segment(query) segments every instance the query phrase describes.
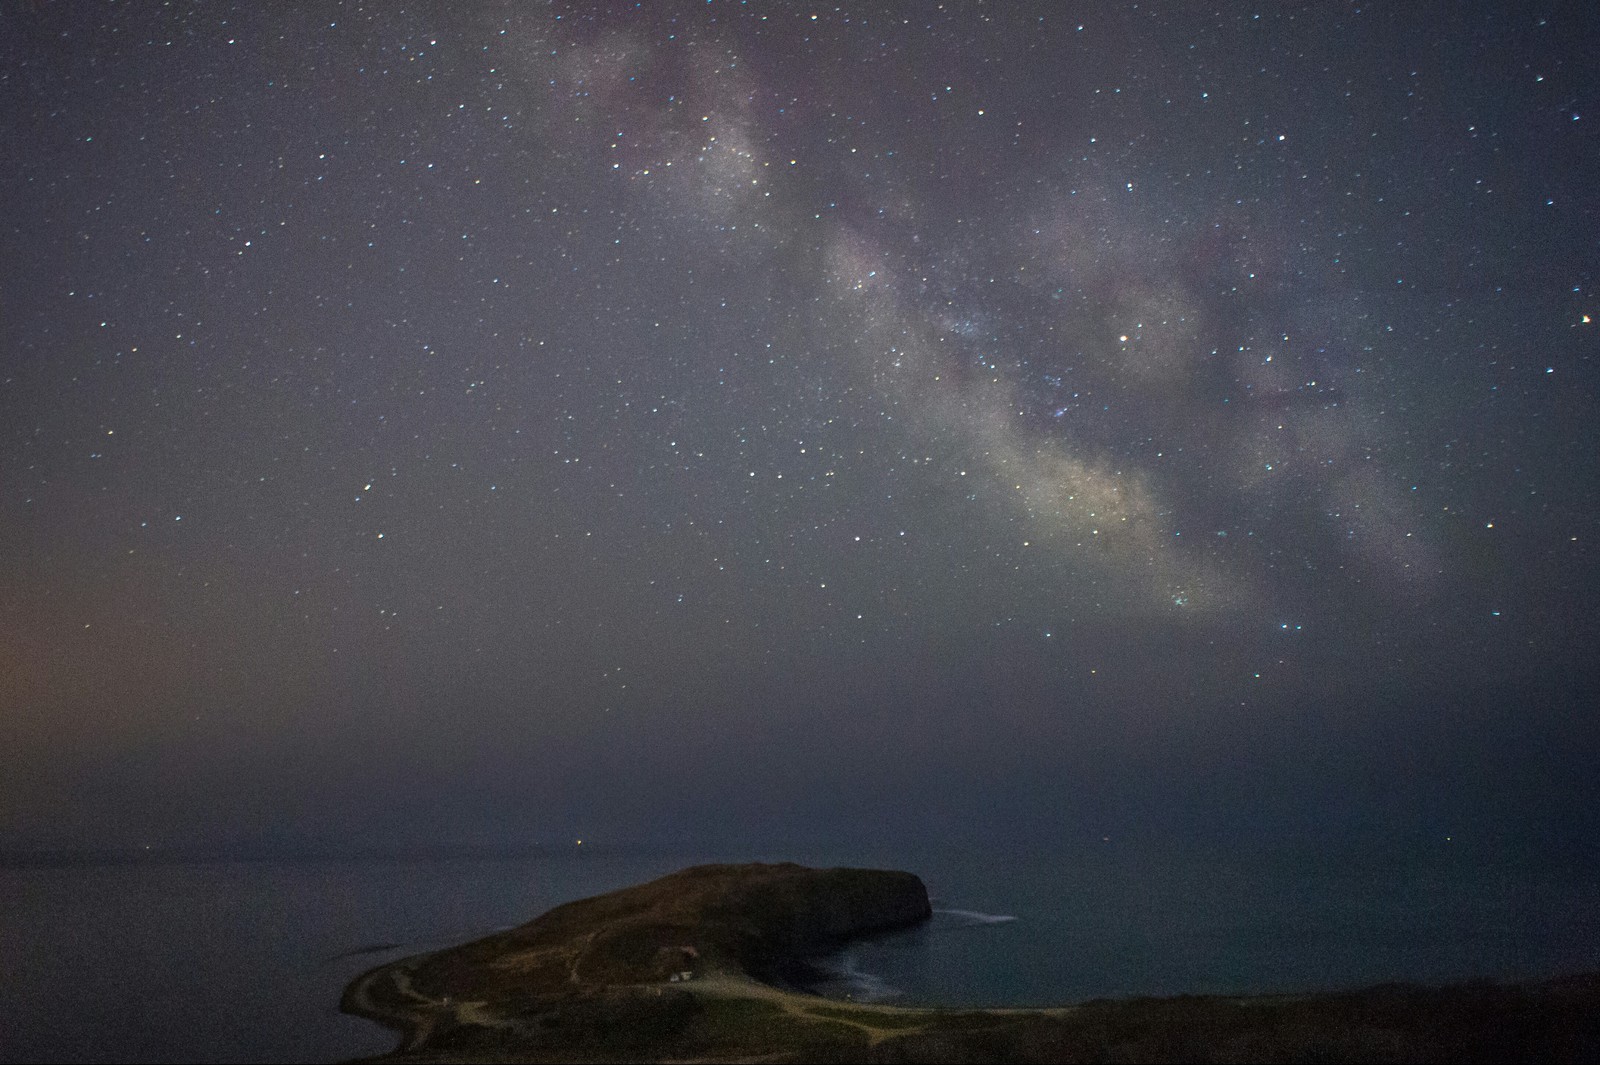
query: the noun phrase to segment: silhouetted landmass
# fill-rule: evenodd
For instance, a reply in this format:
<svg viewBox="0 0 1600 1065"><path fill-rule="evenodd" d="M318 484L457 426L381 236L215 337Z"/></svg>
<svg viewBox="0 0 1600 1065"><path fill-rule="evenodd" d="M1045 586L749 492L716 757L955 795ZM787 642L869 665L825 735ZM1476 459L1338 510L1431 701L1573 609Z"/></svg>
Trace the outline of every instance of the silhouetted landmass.
<svg viewBox="0 0 1600 1065"><path fill-rule="evenodd" d="M835 1001L773 985L771 977L856 937L913 925L931 914L925 886L910 873L851 869L817 870L788 864L697 866L646 884L560 906L529 924L448 950L398 961L365 973L346 988L341 1008L401 1031L403 1044L383 1061L605 1061L1046 1062L1073 1061L1600 1061L1600 973L1512 987L1485 983L1434 989L1399 985L1316 995L1231 997L1205 996L1096 1001L1054 1009L909 1009Z"/></svg>

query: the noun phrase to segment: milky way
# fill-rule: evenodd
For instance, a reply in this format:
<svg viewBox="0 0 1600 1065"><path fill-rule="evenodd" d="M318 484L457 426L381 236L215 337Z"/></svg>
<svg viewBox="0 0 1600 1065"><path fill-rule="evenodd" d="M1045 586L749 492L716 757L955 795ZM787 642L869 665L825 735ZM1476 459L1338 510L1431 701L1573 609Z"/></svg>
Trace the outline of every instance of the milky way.
<svg viewBox="0 0 1600 1065"><path fill-rule="evenodd" d="M911 4L821 8L719 1L701 5L191 6L144 14L115 3L5 12L7 236L0 449L6 733L32 768L4 789L18 837L357 828L397 778L434 790L428 833L512 821L529 833L718 824L699 807L656 815L632 792L691 775L779 810L892 752L907 790L945 778L1067 780L1090 749L1128 757L1150 738L1248 770L1218 737L1353 705L1572 675L1593 634L1595 201L1586 22L1467 6L1396 11L1324 5L1156 13L1143 5ZM1187 752L1148 772L1187 780Z"/></svg>

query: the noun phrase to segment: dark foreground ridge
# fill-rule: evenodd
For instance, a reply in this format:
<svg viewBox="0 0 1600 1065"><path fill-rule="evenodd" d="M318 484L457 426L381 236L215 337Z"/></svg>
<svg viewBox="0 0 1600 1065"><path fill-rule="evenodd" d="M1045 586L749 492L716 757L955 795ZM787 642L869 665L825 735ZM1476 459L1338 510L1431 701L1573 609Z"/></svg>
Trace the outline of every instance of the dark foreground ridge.
<svg viewBox="0 0 1600 1065"><path fill-rule="evenodd" d="M750 1061L791 1062L1334 1061L1600 1061L1600 973L1515 987L1477 983L1446 988L1395 986L1308 996L1196 997L1100 1001L1047 1010L908 1009L837 1002L774 986L766 978L857 937L916 924L931 914L925 886L909 872L751 864L699 866L635 887L563 905L526 925L457 947L388 964L358 977L345 990L341 1009L399 1030L403 1043L382 1061Z"/></svg>

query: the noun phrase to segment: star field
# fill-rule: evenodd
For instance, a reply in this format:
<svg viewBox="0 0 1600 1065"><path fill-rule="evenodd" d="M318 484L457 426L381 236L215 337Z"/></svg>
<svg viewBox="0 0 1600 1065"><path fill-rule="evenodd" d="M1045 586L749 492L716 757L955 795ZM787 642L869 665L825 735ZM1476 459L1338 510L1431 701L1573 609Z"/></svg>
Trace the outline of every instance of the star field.
<svg viewBox="0 0 1600 1065"><path fill-rule="evenodd" d="M845 782L885 760L902 790L1076 778L1088 760L1142 766L1128 775L1187 780L1199 761L1249 771L1252 745L1301 715L1339 722L1349 706L1429 706L1494 683L1577 685L1594 642L1596 250L1594 22L1577 6L1291 4L1163 11L1149 5L712 3L694 4L47 4L0 13L7 251L0 274L0 658L9 777L0 829L22 839L389 829L396 780L433 796L419 831L690 832L716 819L692 801L661 814L638 792L692 780L782 820L820 788L857 816L887 818L884 795Z"/></svg>

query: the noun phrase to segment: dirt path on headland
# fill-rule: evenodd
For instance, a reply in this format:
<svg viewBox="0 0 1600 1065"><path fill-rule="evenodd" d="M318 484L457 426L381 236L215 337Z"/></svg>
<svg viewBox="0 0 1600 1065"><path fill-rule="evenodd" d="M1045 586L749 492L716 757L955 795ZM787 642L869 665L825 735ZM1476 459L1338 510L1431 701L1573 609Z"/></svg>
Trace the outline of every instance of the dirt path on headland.
<svg viewBox="0 0 1600 1065"><path fill-rule="evenodd" d="M792 993L748 978L718 974L695 980L687 987L695 993L720 997L756 999L777 1004L785 1013L808 1023L841 1025L863 1030L872 1046L890 1037L923 1031L926 1025L896 1025L885 1027L873 1023L875 1018L886 1017L910 1018L912 1011L899 1011L892 1007L877 1007ZM819 1009L828 1010L827 1015L814 1012ZM853 1016L838 1016L846 1012Z"/></svg>
<svg viewBox="0 0 1600 1065"><path fill-rule="evenodd" d="M455 1025L515 1029L520 1026L489 1013L486 1002L468 1000L456 1001L430 998L416 990L411 977L417 959L406 959L364 974L349 989L345 1005L353 1011L404 1032L400 1051L410 1051L422 1047L446 1018ZM404 998L406 1005L394 1003L395 998Z"/></svg>
<svg viewBox="0 0 1600 1065"><path fill-rule="evenodd" d="M429 997L417 990L411 977L421 959L411 958L389 964L361 976L347 989L346 1009L402 1032L401 1053L423 1049L441 1025L522 1030L520 1022L494 1015L486 1002ZM851 1027L864 1034L872 1046L892 1038L925 1032L931 1019L927 1009L867 1004L814 996L778 988L737 972L713 972L676 986L683 991L700 996L765 1001L805 1024ZM1073 1006L1053 1009L978 1009L972 1013L1022 1013L1064 1016L1075 1011ZM575 983L582 950L571 959L571 973ZM658 985L637 985L641 990Z"/></svg>
<svg viewBox="0 0 1600 1065"><path fill-rule="evenodd" d="M432 1033L437 1022L435 1003L415 991L411 984L410 976L414 961L409 959L389 964L364 974L349 986L343 1006L347 1010L403 1032L401 1052L419 1048ZM388 1000L395 996L402 996L415 1002L416 1008L398 1007Z"/></svg>
<svg viewBox="0 0 1600 1065"><path fill-rule="evenodd" d="M346 1002L348 1009L402 1032L401 1053L422 1049L442 1024L520 1030L518 1022L495 1016L484 1002L430 998L417 990L411 978L418 959L405 959L366 973L349 987ZM790 992L735 973L711 973L679 986L692 994L724 998L754 999L772 1003L796 1019L808 1024L844 1026L862 1031L872 1046L891 1038L923 1032L927 1025L917 1022L920 1009L863 1004ZM1025 1012L1064 1014L1071 1010L1061 1009ZM574 977L579 958L573 958ZM973 1012L1013 1012L1007 1010Z"/></svg>
<svg viewBox="0 0 1600 1065"><path fill-rule="evenodd" d="M928 1022L916 1023L917 1019L933 1012L927 1009L867 1004L791 992L736 974L714 974L696 980L686 986L695 993L714 996L763 1000L777 1005L790 1015L808 1023L841 1025L863 1030L872 1046L890 1038L924 1032ZM1075 1011L1073 1006L1047 1009L977 1009L959 1012L984 1013L1023 1013L1037 1015L1065 1016Z"/></svg>

